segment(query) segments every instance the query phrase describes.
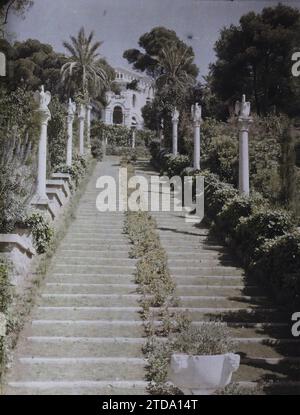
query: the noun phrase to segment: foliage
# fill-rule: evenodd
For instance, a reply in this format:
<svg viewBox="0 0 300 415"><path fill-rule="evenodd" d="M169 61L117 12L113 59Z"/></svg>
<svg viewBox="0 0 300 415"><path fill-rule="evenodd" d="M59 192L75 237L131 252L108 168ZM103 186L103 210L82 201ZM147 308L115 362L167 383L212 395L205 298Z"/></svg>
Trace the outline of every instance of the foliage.
<svg viewBox="0 0 300 415"><path fill-rule="evenodd" d="M163 172L167 172L165 173L170 177L172 177L178 175L182 172L182 170L189 166L191 162L189 157L185 155L181 155L165 154L162 158L162 164L161 168Z"/></svg>
<svg viewBox="0 0 300 415"><path fill-rule="evenodd" d="M29 39L22 42L18 41L11 45L6 42L5 47L6 52L9 59L9 65L8 76L5 80L10 90L14 90L26 86L27 91L35 91L43 84L45 89L51 91L52 95L58 95L61 100L67 99L66 92L61 82L60 68L66 62L67 58L63 54L55 52L51 45L42 43L38 40L34 39Z"/></svg>
<svg viewBox="0 0 300 415"><path fill-rule="evenodd" d="M23 221L27 204L29 199L33 194L35 182L33 178L33 174L35 166L35 158L31 155L35 153L35 140L38 133L38 121L36 117L32 117L31 111L35 111L31 93L27 92L23 89L19 89L15 92L9 93L0 88L0 110L1 114L0 121L0 232L11 232L17 223Z"/></svg>
<svg viewBox="0 0 300 415"><path fill-rule="evenodd" d="M155 27L150 31L141 36L138 43L141 48L145 50L143 52L137 49L129 49L124 52L123 57L131 64L133 64L134 69L141 71L146 71L147 74L155 78L161 74L161 66L158 58L161 54L163 49L166 50L172 48L182 52L188 49L188 54L191 55L193 54L192 48L187 46L184 42L179 39L174 31L168 29L163 27ZM198 74L198 70L194 63L189 61L186 68L187 73L196 78Z"/></svg>
<svg viewBox="0 0 300 415"><path fill-rule="evenodd" d="M48 124L48 138L49 158L50 170L53 171L59 165L63 163L66 158L66 138L67 134L66 129L66 111L64 105L60 103L58 96L54 96L51 100L49 107L51 114L51 118Z"/></svg>
<svg viewBox="0 0 300 415"><path fill-rule="evenodd" d="M255 212L247 218L242 218L236 228L234 239L239 251L241 252L241 256L248 265L253 259L259 255L259 249L263 243L269 240L285 234L293 229L293 223L289 214L282 210L276 210L266 207L267 208L262 208Z"/></svg>
<svg viewBox="0 0 300 415"><path fill-rule="evenodd" d="M8 269L7 264L2 260L0 260L0 314L2 312L7 319L8 310L12 301L12 293L11 286L9 282ZM4 371L7 358L7 348L5 340L5 337L0 337L0 382Z"/></svg>
<svg viewBox="0 0 300 415"><path fill-rule="evenodd" d="M218 176L207 171L203 171L200 175L204 176L205 200L205 215L214 221L218 213L222 210L223 206L237 196L238 193L236 189L231 185L221 181Z"/></svg>
<svg viewBox="0 0 300 415"><path fill-rule="evenodd" d="M71 43L67 42L62 43L64 46L71 55L70 59L62 66L61 71L63 82L69 83L73 81L76 85L80 92L83 100L87 100L89 96L96 97L101 94L109 82L109 78L113 73L107 71L108 67L99 57L98 49L102 44L102 42L97 42L93 43L94 33L92 32L87 36L83 27L79 31L77 38L71 35Z"/></svg>
<svg viewBox="0 0 300 415"><path fill-rule="evenodd" d="M53 235L53 231L48 222L41 213L33 213L26 219L26 225L31 228L33 238L34 246L38 254L42 254L46 252Z"/></svg>
<svg viewBox="0 0 300 415"><path fill-rule="evenodd" d="M64 164L58 165L56 168L56 172L65 173L66 173L70 174L72 182L71 185L72 190L76 189L78 186L86 171L87 167L87 163L84 157L80 156L75 156L72 162L72 166L68 166Z"/></svg>
<svg viewBox="0 0 300 415"><path fill-rule="evenodd" d="M234 236L236 228L242 218L248 217L253 214L255 210L264 205L266 205L266 201L264 200L260 194L252 194L250 197L242 195L236 195L234 198L227 201L220 212L217 215L215 219L216 225L218 232L221 232L225 237L230 236Z"/></svg>
<svg viewBox="0 0 300 415"><path fill-rule="evenodd" d="M274 108L278 111L285 111L289 113L296 113L298 106L299 97L295 96L294 80L291 71L291 56L299 31L300 15L299 10L279 3L277 6L264 8L260 14L250 12L240 18L239 26L233 25L221 31L221 35L215 46L215 50L217 57L217 62L211 66L211 73L213 90L221 100L232 104L241 97L242 93L246 93L255 106L257 113L262 114L270 113Z"/></svg>
<svg viewBox="0 0 300 415"><path fill-rule="evenodd" d="M9 15L11 12L16 13L22 16L33 4L33 0L1 0L0 5L1 26L7 24Z"/></svg>
<svg viewBox="0 0 300 415"><path fill-rule="evenodd" d="M131 130L127 127L115 125L106 125L102 122L92 122L91 134L92 138L99 143L103 141L107 140L108 145L123 146L128 146L130 142L132 134Z"/></svg>
<svg viewBox="0 0 300 415"><path fill-rule="evenodd" d="M299 232L293 232L274 238L276 239L268 240L260 247L260 252L259 259L251 264L250 271L252 275L259 279L261 283L272 289L273 292L279 302L292 309L295 309L300 306L300 236Z"/></svg>
<svg viewBox="0 0 300 415"><path fill-rule="evenodd" d="M226 324L219 322L203 322L198 327L190 326L178 334L171 336L172 348L174 352L184 353L194 355L208 355L223 354L235 351L236 346L230 335L230 332Z"/></svg>

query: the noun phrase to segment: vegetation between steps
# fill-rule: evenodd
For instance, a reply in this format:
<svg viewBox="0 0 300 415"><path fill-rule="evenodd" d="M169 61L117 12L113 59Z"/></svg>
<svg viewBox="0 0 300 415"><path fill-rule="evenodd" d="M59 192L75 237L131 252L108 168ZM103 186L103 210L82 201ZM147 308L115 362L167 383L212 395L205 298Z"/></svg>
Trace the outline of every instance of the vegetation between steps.
<svg viewBox="0 0 300 415"><path fill-rule="evenodd" d="M168 375L169 365L172 353L177 352L206 355L222 353L233 352L235 347L226 324L213 322L204 322L198 327L192 326L189 314L181 311L174 311L169 308L179 306L179 300L175 294L176 287L167 266L167 255L160 242L155 221L147 212L140 211L136 212L128 211L124 231L132 243L131 256L138 259L135 276L142 296L141 302L142 310L142 316L147 337L146 343L143 350L148 362L147 369L147 378L149 382L149 392L154 395L161 394L167 395L182 394L180 390L168 383ZM134 170L130 164L128 177Z"/></svg>

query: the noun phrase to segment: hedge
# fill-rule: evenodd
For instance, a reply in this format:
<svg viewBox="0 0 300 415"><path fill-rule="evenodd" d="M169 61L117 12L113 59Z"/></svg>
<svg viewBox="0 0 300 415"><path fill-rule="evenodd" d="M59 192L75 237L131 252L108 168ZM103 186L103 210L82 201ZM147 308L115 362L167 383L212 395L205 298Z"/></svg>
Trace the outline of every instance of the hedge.
<svg viewBox="0 0 300 415"><path fill-rule="evenodd" d="M262 245L260 258L251 264L249 270L250 275L254 276L264 285L270 287L277 301L293 309L300 307L300 232L292 232L267 241Z"/></svg>

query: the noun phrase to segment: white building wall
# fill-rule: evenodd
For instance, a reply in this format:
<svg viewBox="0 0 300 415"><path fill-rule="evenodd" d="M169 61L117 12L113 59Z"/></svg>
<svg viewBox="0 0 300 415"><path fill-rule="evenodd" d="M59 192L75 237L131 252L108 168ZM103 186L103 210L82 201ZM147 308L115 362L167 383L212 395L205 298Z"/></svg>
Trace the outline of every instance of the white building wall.
<svg viewBox="0 0 300 415"><path fill-rule="evenodd" d="M123 68L115 68L116 74L116 82L121 91L120 95L115 95L111 90L107 93L106 97L108 104L103 112L102 119L104 123L110 125L114 124L113 119L114 111L116 107L121 107L123 116L121 124L130 128L134 123L138 129L142 129L144 123L141 110L146 104L149 99L153 99L153 95L151 79L149 78ZM138 80L138 92L127 88L127 84L134 80ZM135 106L133 101L135 95Z"/></svg>

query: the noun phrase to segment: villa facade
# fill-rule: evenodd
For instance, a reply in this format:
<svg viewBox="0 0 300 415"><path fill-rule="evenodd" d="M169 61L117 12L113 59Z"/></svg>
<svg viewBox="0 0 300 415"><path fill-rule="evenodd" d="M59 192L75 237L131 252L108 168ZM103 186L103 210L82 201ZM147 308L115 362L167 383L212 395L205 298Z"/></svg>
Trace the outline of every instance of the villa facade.
<svg viewBox="0 0 300 415"><path fill-rule="evenodd" d="M116 76L116 83L120 92L118 95L109 90L106 94L106 99L108 104L102 113L102 121L108 125L121 125L129 127L135 127L138 129L142 129L144 123L141 110L146 104L148 102L152 100L154 95L151 78L140 74L133 71L121 68L115 68ZM136 88L134 89L128 88L128 85L133 83L133 81L137 81Z"/></svg>

